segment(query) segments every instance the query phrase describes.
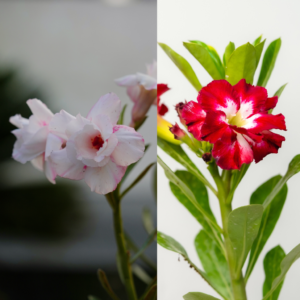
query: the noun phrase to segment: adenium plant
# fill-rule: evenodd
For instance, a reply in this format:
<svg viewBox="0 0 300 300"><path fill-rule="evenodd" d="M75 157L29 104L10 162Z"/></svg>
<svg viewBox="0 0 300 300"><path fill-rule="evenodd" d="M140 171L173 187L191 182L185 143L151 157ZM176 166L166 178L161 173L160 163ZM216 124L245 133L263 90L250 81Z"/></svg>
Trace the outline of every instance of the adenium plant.
<svg viewBox="0 0 300 300"><path fill-rule="evenodd" d="M57 176L73 180L84 180L93 192L104 195L112 209L113 221L117 251L117 257L116 262L121 280L125 287L127 298L131 300L137 300L138 296L134 282L133 273L146 283L147 287L141 296L143 300L150 295L156 295L156 277L150 278L146 271L136 264L136 260L143 260L146 265L155 272L157 266L143 253L156 237L156 230L151 224L151 233L148 229L148 237L141 248L137 247L129 235L124 232L121 208L121 200L147 173L155 163L151 163L126 189L120 190L124 180L133 169L135 165L143 156L149 145L145 146L144 138L137 131L145 120L150 105L156 101L156 62L147 68L151 75L137 74L130 82L129 91L141 91L133 95L135 104L132 111L132 120L129 127L123 124L126 106L122 108L121 101L114 93L103 95L91 109L86 117L79 115L73 116L64 110L54 114L39 99L29 99L27 103L32 113L28 120L17 115L10 118L10 122L18 128L12 131L17 139L14 145L12 157L17 161L23 164L30 161L35 168L44 172L48 180L54 184ZM102 286L110 297L115 300L119 298L110 285L104 271L99 268L98 276ZM153 224L149 214L143 217L144 223ZM89 299L98 299L92 295Z"/></svg>
<svg viewBox="0 0 300 300"><path fill-rule="evenodd" d="M246 285L259 256L273 230L279 218L287 196L287 180L300 171L300 155L295 156L291 161L284 176L275 176L263 183L250 197L249 205L231 209L235 191L242 180L247 180L246 172L252 163L262 163L265 156L278 153L279 149L284 146L285 137L271 130L287 130L284 115L272 113L285 86L284 84L273 96L269 96L266 86L274 67L281 44L281 40L277 39L270 44L264 54L257 83L253 84L254 75L261 57L265 42L260 37L252 43L248 43L235 49L234 43L230 42L226 48L222 60L214 48L200 41L191 41L183 44L211 76L213 80L206 86L202 86L188 61L165 44L159 44L162 48L198 92L198 97L193 101L177 103L178 122L170 128L175 140L187 145L189 150L197 155L198 159L204 161L212 179L206 178L196 166L182 146L171 142L162 135L158 139L158 146L180 164L184 169L173 172L159 156L158 161L170 182L170 188L174 195L200 224L202 228L195 238L195 247L203 268L203 270L191 261L184 247L173 238L162 232L158 232L158 242L162 247L180 254L189 264L221 297L217 298L194 290L182 297L186 300L247 300ZM300 257L300 244L286 254L280 246L276 246L266 254L264 261L265 280L263 284L262 300L278 299L285 276L294 261ZM219 202L222 224L218 224L210 208L207 189L210 189ZM242 271L248 256L248 264L245 272Z"/></svg>

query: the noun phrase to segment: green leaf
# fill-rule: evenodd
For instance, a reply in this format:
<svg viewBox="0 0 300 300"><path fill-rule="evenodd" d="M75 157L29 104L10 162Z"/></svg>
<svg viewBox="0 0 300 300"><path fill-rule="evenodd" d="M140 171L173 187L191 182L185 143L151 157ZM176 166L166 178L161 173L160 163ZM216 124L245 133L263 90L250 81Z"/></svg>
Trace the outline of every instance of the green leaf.
<svg viewBox="0 0 300 300"><path fill-rule="evenodd" d="M270 44L267 49L264 55L264 56L260 73L257 85L265 87L272 73L281 45L281 40L280 38L270 43Z"/></svg>
<svg viewBox="0 0 300 300"><path fill-rule="evenodd" d="M262 300L264 300L268 299L271 295L279 286L283 281L285 277L285 276L292 265L296 260L300 258L300 244L299 244L290 252L284 257L280 265L280 271L281 269L279 276L276 277L273 281L271 290L266 294Z"/></svg>
<svg viewBox="0 0 300 300"><path fill-rule="evenodd" d="M256 51L254 46L249 43L241 46L236 49L231 55L227 63L225 71L225 78L230 84L234 85L244 78L246 82L252 84L255 71L256 67Z"/></svg>
<svg viewBox="0 0 300 300"><path fill-rule="evenodd" d="M279 99L281 95L287 84L288 83L285 84L278 89L275 93L274 96L277 96L278 98ZM271 109L267 112L270 114L272 113L273 109Z"/></svg>
<svg viewBox="0 0 300 300"><path fill-rule="evenodd" d="M184 300L220 300L212 296L199 292L191 292L183 296Z"/></svg>
<svg viewBox="0 0 300 300"><path fill-rule="evenodd" d="M216 80L225 78L225 73L224 68L219 57L217 53L214 49L212 50L205 44L201 42L197 41L198 42L194 42L188 43L184 42L183 44L187 49L198 61L210 75L212 78Z"/></svg>
<svg viewBox="0 0 300 300"><path fill-rule="evenodd" d="M260 43L255 46L256 56L256 69L259 63L260 59L263 49L264 45L266 40L264 40L264 41Z"/></svg>
<svg viewBox="0 0 300 300"><path fill-rule="evenodd" d="M160 46L179 69L197 91L200 91L202 87L194 71L191 66L187 61L187 60L174 51L168 46L166 44L160 43L159 44Z"/></svg>
<svg viewBox="0 0 300 300"><path fill-rule="evenodd" d="M232 42L230 42L225 49L225 51L223 57L223 63L225 67L226 67L226 66L231 55L234 52L235 48L235 44Z"/></svg>
<svg viewBox="0 0 300 300"><path fill-rule="evenodd" d="M218 195L216 191L203 175L193 162L191 160L185 152L180 145L175 145L166 141L165 140L158 137L157 138L157 145L170 156L198 178L198 179L211 189L215 195Z"/></svg>
<svg viewBox="0 0 300 300"><path fill-rule="evenodd" d="M265 257L263 262L265 274L265 280L263 286L263 296L264 296L270 291L272 287L272 283L276 277L280 275L280 265L282 261L286 255L283 249L279 246L277 246L268 252ZM283 284L283 280L281 283L272 294L268 299L269 300L277 300L279 296L280 291Z"/></svg>
<svg viewBox="0 0 300 300"><path fill-rule="evenodd" d="M145 297L145 298L142 299L147 300L156 300L157 298L157 286L156 284L152 286L149 290Z"/></svg>
<svg viewBox="0 0 300 300"><path fill-rule="evenodd" d="M161 232L158 232L157 235L157 243L161 246L168 250L178 253L185 257L188 257L186 250L183 247L183 246L174 239L171 237Z"/></svg>
<svg viewBox="0 0 300 300"><path fill-rule="evenodd" d="M100 269L98 269L97 274L98 274L98 278L102 286L110 297L111 299L115 300L119 300L119 299L112 289L110 285L106 276L105 272Z"/></svg>
<svg viewBox="0 0 300 300"><path fill-rule="evenodd" d="M145 229L148 234L152 234L155 229L152 218L151 211L149 208L144 208L142 213L142 217L143 223Z"/></svg>
<svg viewBox="0 0 300 300"><path fill-rule="evenodd" d="M148 275L146 271L137 264L133 264L132 267L132 273L136 275L140 280L147 284L147 285L151 283L153 279Z"/></svg>
<svg viewBox="0 0 300 300"><path fill-rule="evenodd" d="M145 176L150 169L155 163L152 163L148 165L142 172L133 182L130 186L125 189L120 196L120 199L124 197L140 180Z"/></svg>
<svg viewBox="0 0 300 300"><path fill-rule="evenodd" d="M195 244L196 250L204 270L207 274L207 276L214 285L219 287L220 295L226 299L232 299L231 282L229 270L227 261L223 253L221 252L216 243L212 238L205 230L201 230L197 236L196 235Z"/></svg>
<svg viewBox="0 0 300 300"><path fill-rule="evenodd" d="M117 124L122 125L124 121L124 115L127 105L126 103L125 105L124 105L122 110Z"/></svg>
<svg viewBox="0 0 300 300"><path fill-rule="evenodd" d="M244 206L236 209L231 212L228 217L228 232L231 243L233 248L233 252L235 256L235 268L236 276L238 277L253 243L258 233L259 228L263 213L263 209L262 205L258 205L254 205Z"/></svg>
<svg viewBox="0 0 300 300"><path fill-rule="evenodd" d="M158 155L157 160L160 165L161 165L165 172L167 178L173 183L178 186L178 187L199 211L199 212L203 214L204 217L213 230L213 228L217 229L220 232L222 232L221 228L218 225L215 220L211 216L211 215L207 213L204 209L197 201L193 193L189 187L168 167L160 158Z"/></svg>
<svg viewBox="0 0 300 300"><path fill-rule="evenodd" d="M120 186L125 180L135 166L139 161L137 162L132 164L128 166L126 171L119 185ZM149 148L150 144L146 144L148 145L145 145L145 148L144 155L146 152Z"/></svg>
<svg viewBox="0 0 300 300"><path fill-rule="evenodd" d="M262 38L262 35L261 35L253 42L253 46L255 46L259 44Z"/></svg>
<svg viewBox="0 0 300 300"><path fill-rule="evenodd" d="M286 199L287 193L287 187L285 184L275 197L273 201L264 212L258 234L252 246L248 265L246 274L244 279L247 281L262 250L272 233L279 218ZM271 192L282 177L279 175L270 179L259 187L257 189L251 196L250 200L250 204L262 204L266 198Z"/></svg>
<svg viewBox="0 0 300 300"><path fill-rule="evenodd" d="M145 116L144 118L139 121L135 122L134 127L134 128L137 132L138 130L144 123L148 117L149 116Z"/></svg>
<svg viewBox="0 0 300 300"><path fill-rule="evenodd" d="M211 285L212 288L216 290L216 292L220 293L219 291L219 287L214 285L214 283L210 281L206 273L201 270L190 260L186 251L181 244L171 237L161 232L157 232L157 240L158 244L166 249L177 253L183 256L184 260L185 260L189 263L190 267L194 269L207 283Z"/></svg>
<svg viewBox="0 0 300 300"><path fill-rule="evenodd" d="M92 295L89 295L88 298L88 300L99 300L101 299Z"/></svg>
<svg viewBox="0 0 300 300"><path fill-rule="evenodd" d="M285 175L281 178L272 191L267 197L264 202L263 205L265 211L268 206L269 206L275 197L279 192L287 181L296 174L300 171L300 153L293 158L288 167L288 169Z"/></svg>

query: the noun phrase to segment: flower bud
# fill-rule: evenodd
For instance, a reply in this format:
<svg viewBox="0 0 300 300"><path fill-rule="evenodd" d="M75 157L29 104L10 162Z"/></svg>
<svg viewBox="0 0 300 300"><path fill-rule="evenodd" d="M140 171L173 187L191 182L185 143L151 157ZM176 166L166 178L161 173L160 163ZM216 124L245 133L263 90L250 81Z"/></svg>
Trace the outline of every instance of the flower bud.
<svg viewBox="0 0 300 300"><path fill-rule="evenodd" d="M211 161L212 157L212 154L210 152L206 152L208 153L204 153L202 156L202 159L207 163Z"/></svg>
<svg viewBox="0 0 300 300"><path fill-rule="evenodd" d="M186 135L186 133L179 127L177 123L174 123L176 124L169 128L169 129L172 134L174 134L174 138L178 140L182 140Z"/></svg>
<svg viewBox="0 0 300 300"><path fill-rule="evenodd" d="M182 110L185 105L186 105L187 101L183 102L178 102L180 103L176 104L175 109L176 110L181 123L185 126L186 126L186 123L184 119L183 120L181 113L182 115Z"/></svg>

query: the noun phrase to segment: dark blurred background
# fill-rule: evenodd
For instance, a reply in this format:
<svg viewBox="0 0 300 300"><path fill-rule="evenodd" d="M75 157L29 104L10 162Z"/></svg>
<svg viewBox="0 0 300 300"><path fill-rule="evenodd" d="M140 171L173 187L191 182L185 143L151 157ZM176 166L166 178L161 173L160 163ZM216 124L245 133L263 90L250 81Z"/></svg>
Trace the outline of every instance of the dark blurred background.
<svg viewBox="0 0 300 300"><path fill-rule="evenodd" d="M115 262L116 248L113 233L111 210L103 196L92 193L84 182L74 182L58 178L55 186L48 182L43 175L29 163L23 165L10 158L15 137L9 132L15 128L8 121L9 117L18 113L27 118L31 114L25 102L28 98L40 98L54 113L64 109L73 114L85 115L102 94L113 91L121 98L123 104L128 104L128 110L125 116L125 123L129 123L132 104L128 98L124 89L115 85L113 79L132 73L145 71L145 64L156 58L156 1L108 0L104 1L68 1L64 2L48 1L0 2L0 189L0 300L71 300L88 299L89 294L101 299L108 299L97 278L96 272L99 267L105 271L116 293L124 300L124 291L118 275ZM132 192L127 194L123 201L123 216L125 229L132 239L132 248L141 246L149 236L141 218L150 213L152 222L156 225L156 208L153 187L153 169ZM156 160L156 111L154 106L150 111L148 119L140 131L151 146L146 154L125 181L125 186L131 183L148 164ZM155 268L141 260L135 267L135 279L139 290L143 289L155 273ZM156 266L156 243L145 251L152 263Z"/></svg>

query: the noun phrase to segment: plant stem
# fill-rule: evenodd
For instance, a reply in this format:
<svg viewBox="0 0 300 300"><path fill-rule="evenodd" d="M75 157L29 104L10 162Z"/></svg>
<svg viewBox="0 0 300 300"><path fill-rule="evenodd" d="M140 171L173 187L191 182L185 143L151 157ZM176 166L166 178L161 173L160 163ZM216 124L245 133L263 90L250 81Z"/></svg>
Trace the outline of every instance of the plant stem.
<svg viewBox="0 0 300 300"><path fill-rule="evenodd" d="M223 228L224 242L225 244L226 256L230 273L232 288L233 296L234 300L247 300L244 278L242 272L238 278L236 278L235 267L235 260L233 251L229 237L228 232L228 217L232 209L231 203L226 203L226 200L230 191L231 171L224 171L222 175L223 181L221 177L217 166L215 162L211 162L208 168L217 186L218 190L218 197L220 206Z"/></svg>
<svg viewBox="0 0 300 300"><path fill-rule="evenodd" d="M113 216L114 226L115 238L117 243L118 251L118 258L120 271L122 275L123 282L125 286L127 294L129 300L137 300L137 297L134 285L130 262L129 252L126 247L125 237L123 227L122 221L121 208L120 199L113 194Z"/></svg>

